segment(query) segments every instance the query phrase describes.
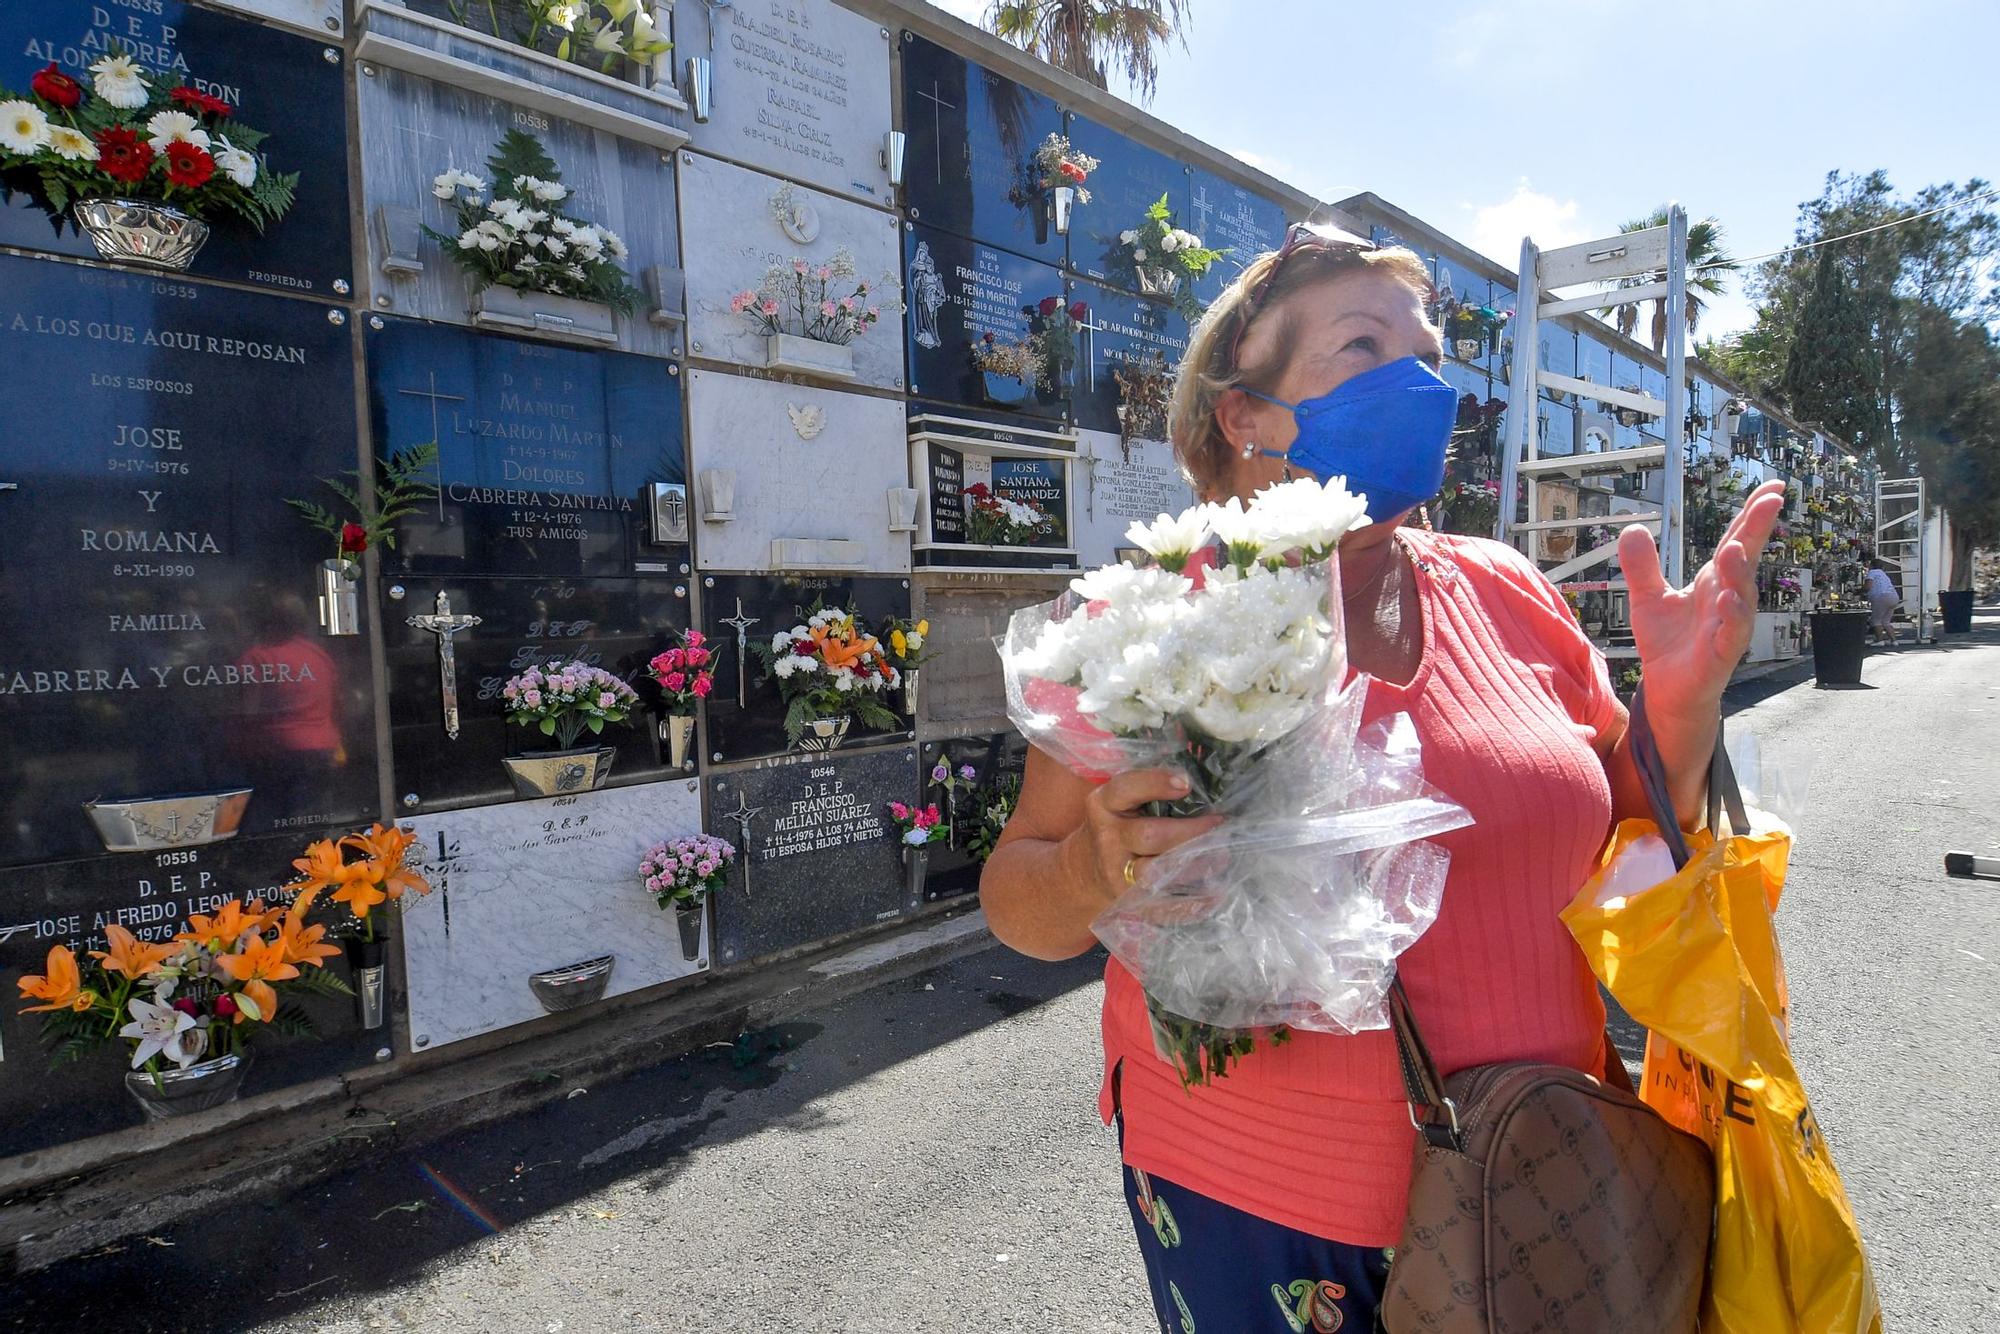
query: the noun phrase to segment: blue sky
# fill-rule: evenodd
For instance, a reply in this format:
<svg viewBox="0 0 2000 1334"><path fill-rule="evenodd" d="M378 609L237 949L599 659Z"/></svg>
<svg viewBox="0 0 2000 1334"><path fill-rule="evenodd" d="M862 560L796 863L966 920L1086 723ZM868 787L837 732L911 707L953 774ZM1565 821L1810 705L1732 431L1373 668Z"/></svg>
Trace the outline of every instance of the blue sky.
<svg viewBox="0 0 2000 1334"><path fill-rule="evenodd" d="M1886 169L1899 190L1975 176L2000 180L2000 98L1992 65L2000 50L2000 5L1991 0L1825 1L1717 0L1450 0L1404 9L1327 0L1192 0L1187 52L1171 50L1149 109L1157 116L1327 201L1370 190L1514 268L1524 232L1546 245L1594 238L1670 198L1720 219L1733 254L1760 254L1791 242L1798 202L1818 196L1826 171ZM1703 336L1747 325L1752 307L1738 282L1703 323ZM986 0L936 0L942 8L976 22Z"/></svg>

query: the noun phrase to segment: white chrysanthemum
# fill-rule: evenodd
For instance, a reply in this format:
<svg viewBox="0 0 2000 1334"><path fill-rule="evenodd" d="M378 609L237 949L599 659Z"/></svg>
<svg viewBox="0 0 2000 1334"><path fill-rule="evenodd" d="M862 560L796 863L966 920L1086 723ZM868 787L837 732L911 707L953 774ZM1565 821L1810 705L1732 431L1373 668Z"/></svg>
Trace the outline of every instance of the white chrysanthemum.
<svg viewBox="0 0 2000 1334"><path fill-rule="evenodd" d="M1145 262L1148 258L1148 252L1142 248L1136 248L1134 251L1134 260L1138 262Z"/></svg>
<svg viewBox="0 0 2000 1334"><path fill-rule="evenodd" d="M803 660L793 655L786 655L776 659L773 665L773 673L777 679L789 679L798 669L797 664Z"/></svg>
<svg viewBox="0 0 2000 1334"><path fill-rule="evenodd" d="M220 146L214 155L217 168L243 189L253 188L258 172L258 162L254 155L230 142L226 136L218 136L218 142Z"/></svg>
<svg viewBox="0 0 2000 1334"><path fill-rule="evenodd" d="M1180 248L1179 233L1170 231L1164 235L1159 243L1162 250L1167 253L1172 253Z"/></svg>
<svg viewBox="0 0 2000 1334"><path fill-rule="evenodd" d="M1078 597L1089 603L1106 602L1114 612L1153 602L1184 598L1192 589L1192 582L1180 574L1162 569L1142 569L1126 563L1118 563L1095 569L1072 580L1069 587Z"/></svg>
<svg viewBox="0 0 2000 1334"><path fill-rule="evenodd" d="M481 249L481 241L482 233L476 229L469 229L459 236L456 243L460 250L471 251Z"/></svg>
<svg viewBox="0 0 2000 1334"><path fill-rule="evenodd" d="M0 149L24 156L33 155L50 144L50 126L44 111L25 100L15 99L0 103Z"/></svg>
<svg viewBox="0 0 2000 1334"><path fill-rule="evenodd" d="M1309 560L1319 560L1331 553L1348 530L1368 525L1365 498L1347 492L1344 477L1336 477L1323 485L1310 477L1272 485L1256 495L1248 512L1260 522L1266 556L1280 556L1293 551L1304 553Z"/></svg>
<svg viewBox="0 0 2000 1334"><path fill-rule="evenodd" d="M612 258L622 260L628 256L628 250L621 238L607 228L599 226L598 231L607 252Z"/></svg>
<svg viewBox="0 0 2000 1334"><path fill-rule="evenodd" d="M68 161L95 162L99 157L99 151L96 144L85 134L66 126L51 126L49 133L49 147L59 156Z"/></svg>
<svg viewBox="0 0 2000 1334"><path fill-rule="evenodd" d="M195 117L177 110L163 110L151 117L147 123L150 147L157 153L164 153L170 144L178 142L191 144L207 151L211 146L210 137Z"/></svg>
<svg viewBox="0 0 2000 1334"><path fill-rule="evenodd" d="M110 105L121 110L135 110L145 106L149 97L149 85L140 67L128 56L119 54L102 57L89 67L96 95Z"/></svg>
<svg viewBox="0 0 2000 1334"><path fill-rule="evenodd" d="M1119 239L1121 243L1129 246L1135 244L1138 239L1139 233L1135 230L1128 229L1120 233Z"/></svg>
<svg viewBox="0 0 2000 1334"><path fill-rule="evenodd" d="M1173 517L1161 512L1151 525L1135 520L1126 531L1127 541L1145 550L1166 569L1179 573L1193 552L1202 546L1209 536L1202 508L1197 505Z"/></svg>

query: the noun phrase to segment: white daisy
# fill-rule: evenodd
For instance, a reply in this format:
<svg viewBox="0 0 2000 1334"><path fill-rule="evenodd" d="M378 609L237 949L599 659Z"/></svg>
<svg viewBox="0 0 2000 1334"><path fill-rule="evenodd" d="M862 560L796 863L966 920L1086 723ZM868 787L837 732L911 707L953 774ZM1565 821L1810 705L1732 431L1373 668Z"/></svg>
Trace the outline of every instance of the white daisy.
<svg viewBox="0 0 2000 1334"><path fill-rule="evenodd" d="M110 105L121 110L135 110L145 106L149 96L149 84L139 66L128 56L118 54L102 57L89 67L96 95Z"/></svg>
<svg viewBox="0 0 2000 1334"><path fill-rule="evenodd" d="M164 110L155 114L147 123L147 130L150 136L149 144L156 153L164 153L171 143L184 142L205 150L211 147L210 137L194 117L184 112L173 110Z"/></svg>
<svg viewBox="0 0 2000 1334"><path fill-rule="evenodd" d="M45 113L26 100L16 99L0 103L0 149L24 156L32 156L50 144L50 127Z"/></svg>
<svg viewBox="0 0 2000 1334"><path fill-rule="evenodd" d="M258 162L253 154L232 144L224 135L217 138L220 146L214 155L217 168L243 189L249 189L254 185L258 171Z"/></svg>
<svg viewBox="0 0 2000 1334"><path fill-rule="evenodd" d="M91 162L98 160L99 151L94 141L79 131L65 126L51 126L49 133L49 145L54 152L65 160Z"/></svg>

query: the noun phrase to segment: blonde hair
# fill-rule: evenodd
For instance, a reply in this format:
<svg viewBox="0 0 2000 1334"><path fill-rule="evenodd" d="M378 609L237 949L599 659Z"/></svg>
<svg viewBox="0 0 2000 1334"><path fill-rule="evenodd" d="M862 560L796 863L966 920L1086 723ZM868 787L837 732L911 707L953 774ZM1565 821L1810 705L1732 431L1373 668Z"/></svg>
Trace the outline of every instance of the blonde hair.
<svg viewBox="0 0 2000 1334"><path fill-rule="evenodd" d="M1414 252L1400 247L1363 250L1306 246L1295 250L1280 263L1278 251L1266 251L1253 260L1209 308L1192 330L1190 345L1180 365L1169 410L1168 432L1180 470L1201 495L1217 489L1230 470L1232 449L1217 419L1217 406L1225 395L1238 387L1275 377L1290 358L1289 312L1281 309L1289 295L1344 274L1370 268L1407 284L1428 299L1432 289L1428 268ZM1246 328L1259 320L1279 321L1272 354L1256 365L1239 365L1236 359ZM1251 297L1276 269L1277 274L1252 310Z"/></svg>

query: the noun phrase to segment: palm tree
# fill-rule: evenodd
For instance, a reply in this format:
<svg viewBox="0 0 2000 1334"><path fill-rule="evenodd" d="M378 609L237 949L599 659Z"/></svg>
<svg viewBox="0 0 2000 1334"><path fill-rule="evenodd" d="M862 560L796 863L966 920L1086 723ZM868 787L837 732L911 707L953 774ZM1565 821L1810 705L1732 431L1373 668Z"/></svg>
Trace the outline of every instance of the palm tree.
<svg viewBox="0 0 2000 1334"><path fill-rule="evenodd" d="M1688 229L1685 322L1690 338L1696 332L1704 307L1702 295L1719 296L1723 289L1722 274L1740 269L1740 264L1723 249L1721 223L1713 216L1691 223ZM1667 298L1662 297L1652 300L1651 344L1656 353L1663 353L1667 335ZM1615 307L1615 324L1620 333L1631 337L1636 330L1640 312L1638 302ZM1663 205L1647 216L1621 225L1622 234L1668 225L1669 209ZM1666 281L1666 272L1660 271L1620 280L1618 287L1640 286Z"/></svg>
<svg viewBox="0 0 2000 1334"><path fill-rule="evenodd" d="M1150 102L1157 86L1159 47L1181 36L1190 0L991 0L985 22L997 36L1101 89L1108 89L1108 69L1115 64L1142 101Z"/></svg>

